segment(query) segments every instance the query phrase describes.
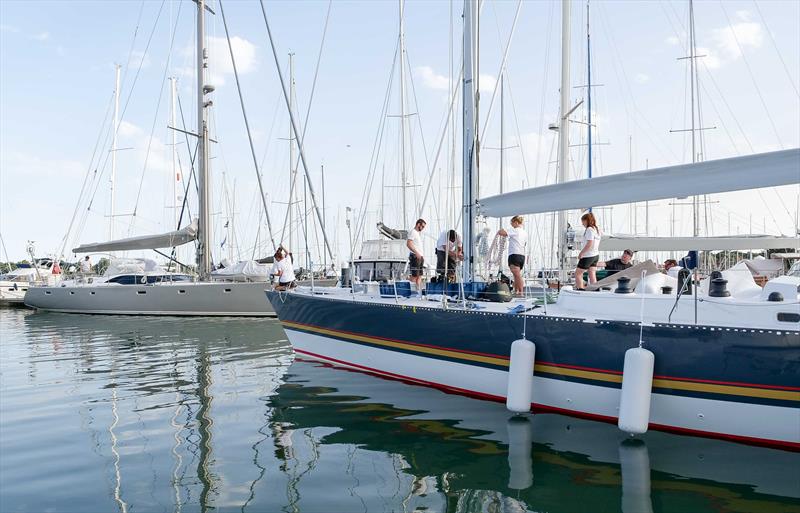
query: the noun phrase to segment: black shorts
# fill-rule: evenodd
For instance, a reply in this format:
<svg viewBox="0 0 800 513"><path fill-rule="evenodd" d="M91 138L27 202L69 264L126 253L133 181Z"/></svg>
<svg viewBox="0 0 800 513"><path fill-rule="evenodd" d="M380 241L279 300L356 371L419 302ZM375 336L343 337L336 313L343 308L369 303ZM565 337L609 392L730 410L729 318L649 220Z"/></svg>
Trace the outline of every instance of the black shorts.
<svg viewBox="0 0 800 513"><path fill-rule="evenodd" d="M525 255L515 254L510 254L507 261L509 266L515 266L521 269L524 267L525 259Z"/></svg>
<svg viewBox="0 0 800 513"><path fill-rule="evenodd" d="M442 250L436 249L437 260L436 269L437 274L441 275L445 275L445 265L448 274L454 273L456 268L456 261Z"/></svg>
<svg viewBox="0 0 800 513"><path fill-rule="evenodd" d="M410 273L412 277L418 277L423 275L424 257L418 257L413 253L409 253L409 263Z"/></svg>
<svg viewBox="0 0 800 513"><path fill-rule="evenodd" d="M586 257L582 258L578 261L577 268L586 270L592 267L596 267L599 260L599 256L595 256L591 257Z"/></svg>

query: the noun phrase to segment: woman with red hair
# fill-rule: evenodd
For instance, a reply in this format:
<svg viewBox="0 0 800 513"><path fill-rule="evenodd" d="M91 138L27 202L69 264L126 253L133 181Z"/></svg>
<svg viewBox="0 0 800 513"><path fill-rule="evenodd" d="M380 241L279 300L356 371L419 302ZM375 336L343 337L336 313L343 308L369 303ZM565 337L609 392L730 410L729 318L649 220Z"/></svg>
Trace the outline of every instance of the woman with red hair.
<svg viewBox="0 0 800 513"><path fill-rule="evenodd" d="M578 256L579 260L575 272L575 290L584 290L583 273L588 270L589 284L596 284L596 269L599 258L599 247L601 236L595 217L590 211L581 216L581 221L585 229L584 234L584 246Z"/></svg>

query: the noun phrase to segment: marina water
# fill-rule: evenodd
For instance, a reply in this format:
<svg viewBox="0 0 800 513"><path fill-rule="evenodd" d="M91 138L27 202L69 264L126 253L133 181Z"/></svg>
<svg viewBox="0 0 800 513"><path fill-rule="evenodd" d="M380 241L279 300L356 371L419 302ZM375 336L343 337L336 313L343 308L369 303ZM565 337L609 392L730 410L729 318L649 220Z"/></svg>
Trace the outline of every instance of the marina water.
<svg viewBox="0 0 800 513"><path fill-rule="evenodd" d="M548 414L512 417L502 404L480 401L295 358L278 321L269 319L203 319L96 316L35 313L21 308L0 310L0 512L193 512L197 511L374 512L516 512L523 511L572 512L800 512L800 454L655 432L633 439L612 425Z"/></svg>

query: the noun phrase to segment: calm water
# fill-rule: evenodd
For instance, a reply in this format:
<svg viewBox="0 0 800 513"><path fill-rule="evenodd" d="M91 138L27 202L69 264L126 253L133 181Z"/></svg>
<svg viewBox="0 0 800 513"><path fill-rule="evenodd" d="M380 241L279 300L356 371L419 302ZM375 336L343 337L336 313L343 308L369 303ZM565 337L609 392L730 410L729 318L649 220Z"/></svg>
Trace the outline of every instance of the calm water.
<svg viewBox="0 0 800 513"><path fill-rule="evenodd" d="M614 426L552 415L539 415L511 421L503 405L479 401L295 359L280 325L275 320L137 318L45 314L0 309L0 512L97 512L292 511L515 512L800 512L800 458L797 454L653 432L638 440L627 440Z"/></svg>

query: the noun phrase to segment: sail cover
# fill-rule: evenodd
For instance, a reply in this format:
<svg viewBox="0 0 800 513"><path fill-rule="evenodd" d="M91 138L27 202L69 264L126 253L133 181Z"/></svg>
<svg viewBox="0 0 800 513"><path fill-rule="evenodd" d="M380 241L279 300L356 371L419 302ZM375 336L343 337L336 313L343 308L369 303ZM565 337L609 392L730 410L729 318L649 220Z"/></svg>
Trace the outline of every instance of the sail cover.
<svg viewBox="0 0 800 513"><path fill-rule="evenodd" d="M195 240L197 236L198 221L194 219L191 224L179 230L169 232L161 234L134 237L99 243L95 243L85 244L73 249L73 253L82 253L139 250L147 250L161 248L169 248L185 244Z"/></svg>
<svg viewBox="0 0 800 513"><path fill-rule="evenodd" d="M695 237L640 237L620 235L604 235L600 244L600 251L621 251L628 249L635 251L654 251L727 250L787 249L800 247L800 237L782 237L762 235L735 236Z"/></svg>
<svg viewBox="0 0 800 513"><path fill-rule="evenodd" d="M787 150L680 165L630 173L624 173L533 188L498 195L478 200L481 214L491 217L501 217L520 214L530 214L672 198L677 198L800 183L800 149Z"/></svg>

